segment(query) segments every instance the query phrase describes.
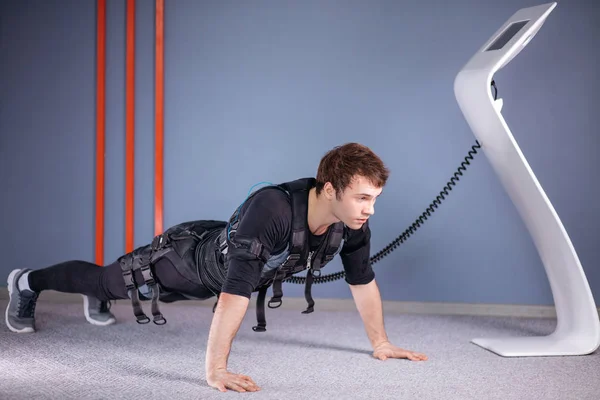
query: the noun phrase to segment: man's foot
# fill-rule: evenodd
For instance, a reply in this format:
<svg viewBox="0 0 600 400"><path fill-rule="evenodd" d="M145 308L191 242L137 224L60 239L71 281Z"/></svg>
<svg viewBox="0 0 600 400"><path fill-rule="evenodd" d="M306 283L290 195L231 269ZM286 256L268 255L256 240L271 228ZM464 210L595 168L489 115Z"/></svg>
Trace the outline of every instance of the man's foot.
<svg viewBox="0 0 600 400"><path fill-rule="evenodd" d="M85 317L88 322L94 325L103 326L107 326L115 323L116 319L114 315L110 312L110 307L111 303L107 301L102 301L94 297L83 295L84 313Z"/></svg>
<svg viewBox="0 0 600 400"><path fill-rule="evenodd" d="M35 331L35 309L38 293L32 291L28 289L20 290L18 281L24 274L30 271L29 269L15 269L9 275L7 280L9 296L9 302L5 314L6 324L11 331L18 333L30 333Z"/></svg>

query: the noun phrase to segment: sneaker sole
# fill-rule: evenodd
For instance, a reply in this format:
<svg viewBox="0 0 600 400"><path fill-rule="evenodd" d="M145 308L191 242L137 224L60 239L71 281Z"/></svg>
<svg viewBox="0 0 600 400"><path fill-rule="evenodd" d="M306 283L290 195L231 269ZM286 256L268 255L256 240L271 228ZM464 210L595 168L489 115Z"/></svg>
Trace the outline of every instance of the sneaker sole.
<svg viewBox="0 0 600 400"><path fill-rule="evenodd" d="M115 323L117 321L113 318L111 318L106 321L101 321L95 320L90 317L88 308L89 304L89 303L88 299L86 295L82 295L83 299L84 310L84 314L87 321L92 324L98 326L107 326Z"/></svg>
<svg viewBox="0 0 600 400"><path fill-rule="evenodd" d="M19 269L17 270L13 270L9 275L7 279L8 290L9 294L9 302L6 308L5 315L5 321L7 326L12 332L19 333L31 333L35 330L29 327L19 329L15 328L10 324L9 319L9 311L12 299L11 295L14 288L14 276L22 270Z"/></svg>

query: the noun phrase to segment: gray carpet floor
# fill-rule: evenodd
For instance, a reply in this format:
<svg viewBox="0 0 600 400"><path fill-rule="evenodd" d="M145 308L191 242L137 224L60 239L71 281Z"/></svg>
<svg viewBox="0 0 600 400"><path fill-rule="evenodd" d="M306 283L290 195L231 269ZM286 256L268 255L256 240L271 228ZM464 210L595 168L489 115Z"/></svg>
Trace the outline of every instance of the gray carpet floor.
<svg viewBox="0 0 600 400"><path fill-rule="evenodd" d="M253 393L220 392L208 386L204 380L205 347L212 314L212 303L161 304L168 322L165 326L139 325L134 322L129 302L119 301L111 307L119 322L109 327L92 326L85 321L81 303L50 303L41 298L36 310L38 331L31 334L14 334L3 323L0 329L0 399L213 399L236 398L277 399L539 399L600 399L600 354L571 357L504 358L470 343L471 338L485 336L521 336L544 335L553 331L556 321L551 319L534 319L386 314L386 328L392 342L398 346L426 353L430 359L424 363L405 360L377 360L371 357L370 346L357 312L318 310L307 316L283 307L276 310L267 309L267 333L254 333L251 328L255 322L255 309L250 309L234 342L229 364L229 370L250 375L263 390ZM8 301L0 299L3 314Z"/></svg>

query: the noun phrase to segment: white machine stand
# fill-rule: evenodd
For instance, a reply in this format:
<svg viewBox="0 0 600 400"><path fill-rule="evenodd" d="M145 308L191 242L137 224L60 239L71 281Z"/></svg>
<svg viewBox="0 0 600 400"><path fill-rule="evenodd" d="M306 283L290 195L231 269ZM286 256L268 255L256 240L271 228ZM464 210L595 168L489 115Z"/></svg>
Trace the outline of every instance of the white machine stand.
<svg viewBox="0 0 600 400"><path fill-rule="evenodd" d="M473 132L530 233L544 266L552 292L557 315L557 326L554 332L547 336L505 337L472 339L473 343L504 357L583 355L593 353L600 345L600 320L588 282L572 243L560 219L517 144L501 113L502 99L494 100L490 86L495 73L510 62L534 37L557 4L557 2L520 9L505 23L468 62L455 78L454 87L455 95L460 108Z"/></svg>

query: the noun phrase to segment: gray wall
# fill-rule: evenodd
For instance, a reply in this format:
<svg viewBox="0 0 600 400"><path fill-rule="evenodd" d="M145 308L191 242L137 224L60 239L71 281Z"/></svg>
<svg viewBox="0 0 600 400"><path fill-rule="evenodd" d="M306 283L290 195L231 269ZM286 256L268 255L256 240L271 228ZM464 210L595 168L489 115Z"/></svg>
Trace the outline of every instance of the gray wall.
<svg viewBox="0 0 600 400"><path fill-rule="evenodd" d="M192 219L226 219L257 181L277 182L314 174L320 157L332 146L353 140L367 144L383 157L393 172L372 220L373 252L378 251L410 225L443 187L475 141L455 101L452 84L456 73L493 32L517 9L542 2L519 0L454 1L450 9L442 10L443 1L402 2L386 1L166 1L166 76L165 225ZM0 1L0 180L3 190L0 200L2 277L16 267L40 268L71 258L94 260L95 1ZM561 2L531 44L496 77L500 96L505 100L504 115L526 157L561 218L577 250L596 299L600 305L600 209L597 204L600 138L597 118L600 7L574 0ZM374 267L385 300L526 304L554 304L543 267L527 231L482 152L458 186L416 235ZM106 261L112 260L124 251L125 1L108 1ZM149 242L153 233L153 1L138 1L136 36L136 246ZM344 281L315 286L315 297L351 297ZM303 286L285 285L285 296L303 296ZM332 272L341 269L338 259L326 269Z"/></svg>

